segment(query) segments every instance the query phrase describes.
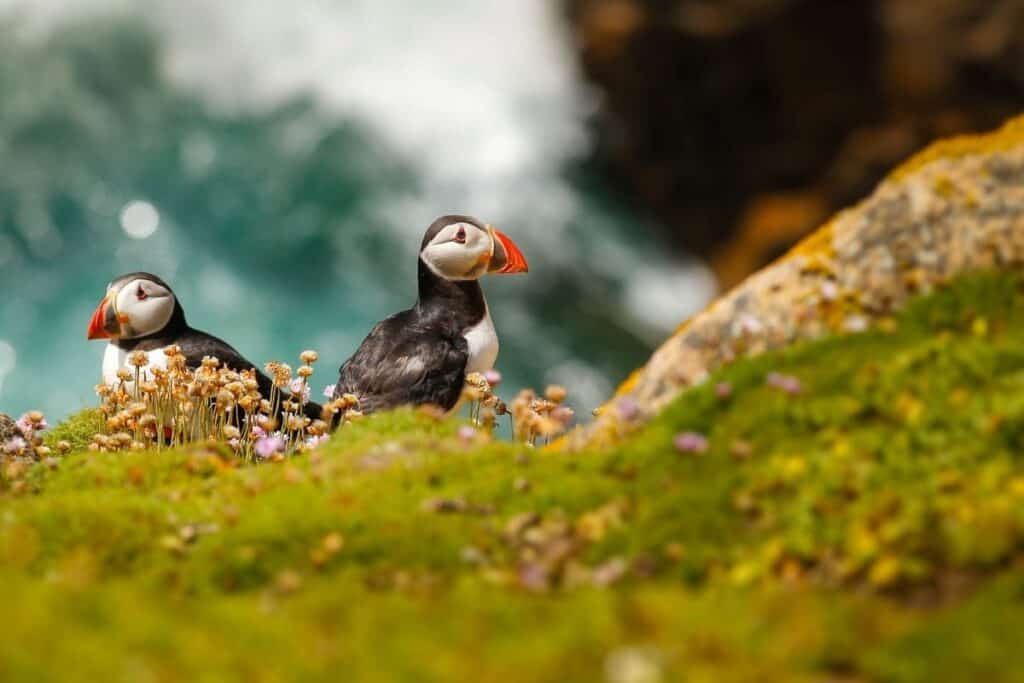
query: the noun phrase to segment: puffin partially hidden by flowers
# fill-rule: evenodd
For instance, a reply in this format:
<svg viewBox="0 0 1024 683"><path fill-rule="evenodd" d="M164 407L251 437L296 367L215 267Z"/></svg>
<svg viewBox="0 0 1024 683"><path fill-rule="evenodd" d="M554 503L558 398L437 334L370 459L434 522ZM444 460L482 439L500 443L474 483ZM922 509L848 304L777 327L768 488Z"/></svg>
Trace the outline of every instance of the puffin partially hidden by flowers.
<svg viewBox="0 0 1024 683"><path fill-rule="evenodd" d="M175 344L185 358L186 365L192 369L199 367L205 357L216 357L224 367L238 372L255 369L260 393L265 399L271 395L272 380L231 346L222 340L206 333L192 328L187 324L183 308L168 284L156 275L144 272L135 272L118 277L108 285L107 294L92 316L87 334L89 340L108 339L109 343L104 356L102 370L104 384L114 386L121 382L117 372L127 366L130 354L145 351L149 367L167 368L167 360L164 349ZM312 420L321 419L322 407L314 402L307 402L302 410Z"/></svg>
<svg viewBox="0 0 1024 683"><path fill-rule="evenodd" d="M447 411L457 404L467 373L490 371L498 355L499 342L479 280L485 274L527 273L527 262L518 247L507 236L470 216L450 215L436 219L426 232L422 242L418 265L418 300L414 307L388 317L375 326L354 354L341 366L334 396L353 395L359 399L360 410L365 413L406 405L435 405Z"/></svg>

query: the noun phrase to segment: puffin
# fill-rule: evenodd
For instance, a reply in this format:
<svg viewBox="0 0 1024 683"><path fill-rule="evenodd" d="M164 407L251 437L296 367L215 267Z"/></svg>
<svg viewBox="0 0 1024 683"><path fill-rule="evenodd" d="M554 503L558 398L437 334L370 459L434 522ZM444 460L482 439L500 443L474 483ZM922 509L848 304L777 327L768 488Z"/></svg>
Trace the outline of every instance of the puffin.
<svg viewBox="0 0 1024 683"><path fill-rule="evenodd" d="M358 398L360 411L365 414L404 405L434 405L451 412L459 400L467 374L490 370L496 361L499 349L498 338L479 279L485 275L527 273L528 265L521 251L508 236L470 216L448 214L434 221L424 235L418 257L418 300L413 307L390 316L377 324L354 353L340 368L334 397L351 394Z"/></svg>
<svg viewBox="0 0 1024 683"><path fill-rule="evenodd" d="M223 366L238 372L255 369L261 395L269 399L273 381L223 340L188 326L183 308L169 285L158 276L145 272L134 272L117 277L108 285L106 295L94 312L86 334L89 340L107 339L109 342L103 358L102 373L104 383L114 386L119 382L117 372L126 366L130 354L139 351L146 352L150 367L167 368L167 360L163 350L172 345L179 346L189 368L198 368L206 356L216 357ZM305 416L315 420L321 418L322 406L309 401L304 408Z"/></svg>

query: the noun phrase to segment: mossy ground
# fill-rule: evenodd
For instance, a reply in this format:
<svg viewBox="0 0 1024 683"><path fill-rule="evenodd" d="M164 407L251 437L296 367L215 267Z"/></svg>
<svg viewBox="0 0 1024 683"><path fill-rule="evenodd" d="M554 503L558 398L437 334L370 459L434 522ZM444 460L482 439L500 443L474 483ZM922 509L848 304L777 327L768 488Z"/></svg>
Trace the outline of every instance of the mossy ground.
<svg viewBox="0 0 1024 683"><path fill-rule="evenodd" d="M54 467L7 468L0 497L0 610L7 628L0 644L0 679L178 680L641 681L835 681L1024 680L1024 281L1014 276L982 274L919 301L888 330L827 340L737 364L675 402L660 418L612 451L569 454L459 438L455 421L439 422L409 410L350 425L314 454L277 465L246 466L209 447L134 454L73 453ZM53 436L84 444L96 417L86 413L58 427ZM672 438L681 431L703 432L711 445L703 455L676 452ZM770 371L799 378L798 395L765 383Z"/></svg>

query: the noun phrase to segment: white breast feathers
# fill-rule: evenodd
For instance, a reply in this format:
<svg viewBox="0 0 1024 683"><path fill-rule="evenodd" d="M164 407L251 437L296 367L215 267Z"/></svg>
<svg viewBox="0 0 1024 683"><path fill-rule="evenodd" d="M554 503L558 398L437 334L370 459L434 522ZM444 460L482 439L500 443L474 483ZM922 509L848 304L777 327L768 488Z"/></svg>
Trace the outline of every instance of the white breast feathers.
<svg viewBox="0 0 1024 683"><path fill-rule="evenodd" d="M116 386L120 381L117 376L117 372L122 368L128 368L134 378L135 368L127 366L128 356L132 353L119 348L115 343L109 343L104 354L102 369L104 383L111 386ZM166 368L168 363L162 348L146 352L149 362L148 367ZM142 378L146 380L150 379L150 375L145 372L146 368L142 368ZM129 382L128 387L132 386L135 382Z"/></svg>
<svg viewBox="0 0 1024 683"><path fill-rule="evenodd" d="M466 373L483 373L493 368L499 352L499 341L488 309L483 320L467 331L464 335L469 347L469 355Z"/></svg>

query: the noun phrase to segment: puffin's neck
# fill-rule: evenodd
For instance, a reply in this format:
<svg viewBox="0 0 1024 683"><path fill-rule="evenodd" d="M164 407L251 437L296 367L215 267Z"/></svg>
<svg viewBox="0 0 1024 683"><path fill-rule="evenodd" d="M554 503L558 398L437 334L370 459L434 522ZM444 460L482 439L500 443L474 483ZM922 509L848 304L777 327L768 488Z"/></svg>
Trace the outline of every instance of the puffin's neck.
<svg viewBox="0 0 1024 683"><path fill-rule="evenodd" d="M184 333L190 329L186 321L184 312L179 302L175 301L175 308L169 321L161 330L147 335L126 339L114 339L110 343L125 351L147 351L165 347L170 345Z"/></svg>
<svg viewBox="0 0 1024 683"><path fill-rule="evenodd" d="M487 306L481 286L477 280L466 280L454 281L445 279L435 274L421 259L418 265L418 280L419 296L416 309L422 316L440 313L453 318L460 328L466 329L480 322L487 313Z"/></svg>

